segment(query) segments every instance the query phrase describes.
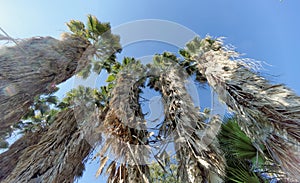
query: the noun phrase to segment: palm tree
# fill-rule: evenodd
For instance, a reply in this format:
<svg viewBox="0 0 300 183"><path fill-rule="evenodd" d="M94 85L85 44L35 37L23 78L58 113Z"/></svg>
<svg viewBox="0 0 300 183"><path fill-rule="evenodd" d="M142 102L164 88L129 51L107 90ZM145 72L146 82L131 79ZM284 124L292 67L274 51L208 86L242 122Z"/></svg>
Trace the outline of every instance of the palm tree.
<svg viewBox="0 0 300 183"><path fill-rule="evenodd" d="M216 136L209 136L212 134L212 130L218 130L210 127L212 127L214 123L219 123L220 121L217 116L208 124L204 122L206 119L203 113L200 113L198 109L194 107L194 105L185 87L185 83L188 77L183 71L182 73L183 68L174 66L174 68L170 69L170 65L168 65L168 71L163 71L158 81L157 85L161 87L160 90L166 104L165 114L166 118L162 125L162 133L166 133L167 129L167 137L170 131L175 131L174 140L175 149L177 149L177 157L179 165L178 171L179 175L179 180L182 182L219 182L224 178L225 166L224 158L218 148L218 142L212 138ZM167 60L162 60L161 64L168 64ZM180 139L184 138L183 143ZM219 132L215 131L215 135Z"/></svg>
<svg viewBox="0 0 300 183"><path fill-rule="evenodd" d="M189 54L187 59L196 64L199 71L207 80L209 84L217 93L222 101L232 110L236 113L238 122L242 129L252 140L257 148L259 144L263 144L288 177L298 180L300 180L300 173L299 169L300 159L299 143L300 139L300 126L299 124L300 114L299 110L300 106L300 98L292 91L283 85L277 84L272 84L261 76L255 71L256 64L248 60L239 59L239 54L232 50L224 46L221 39L214 40L209 37L202 39L196 38L187 45L186 52ZM261 153L264 150L259 149Z"/></svg>
<svg viewBox="0 0 300 183"><path fill-rule="evenodd" d="M47 131L43 135L37 144L27 147L19 158L15 168L13 170L6 178L3 182L69 182L73 182L75 176L81 176L82 172L84 169L83 160L88 154L91 148L90 144L86 141L80 131L77 123L78 121L75 117L73 110L69 109L70 110L65 110L59 113L55 121Z"/></svg>
<svg viewBox="0 0 300 183"><path fill-rule="evenodd" d="M204 117L194 108L191 100L184 86L185 81L176 68L167 72L158 70L164 68L164 64L170 64L166 62L162 62L153 67L148 64L148 69L142 65L137 61L131 59L127 66L123 68L116 77L116 82L111 94L112 97L109 104L110 109L101 129L108 137L104 146L99 154L102 160L98 173L101 174L108 159L104 155L110 147L110 153L115 155L117 159L122 159L127 164L121 163L111 162L108 169L109 177L108 182L124 181L135 182L149 182L149 168L146 163L149 157L151 146L149 143L149 133L146 127L145 123L139 102L140 88L144 86L146 79L155 77L154 73L165 73L157 75L158 79L154 84L158 86L164 97L167 102L165 112L166 118L162 125L160 132L165 137L172 136L172 130L174 133L173 140L179 142L174 144L178 150L178 159L180 164L179 177L181 182L221 181L224 176L224 160L217 147L217 141L212 141L208 135L198 135L206 133L209 134L209 130L205 130ZM178 141L180 137L187 139L184 143ZM138 164L133 167L129 166L133 163Z"/></svg>
<svg viewBox="0 0 300 183"><path fill-rule="evenodd" d="M55 85L64 81L73 76L77 68L78 63L83 62L86 58L84 51L89 47L89 43L85 40L74 36L65 36L61 41L50 37L41 37L33 38L23 41L16 46L2 48L0 53L1 57L0 62L0 88L2 92L0 94L0 126L1 130L0 134L0 138L4 138L7 133L11 133L11 126L15 124L26 114L29 107L33 102L35 97L41 94L45 94L53 92L55 89Z"/></svg>
<svg viewBox="0 0 300 183"><path fill-rule="evenodd" d="M3 163L8 167L3 169L3 173L1 178L3 182L73 182L76 177L81 177L84 170L84 162L88 155L92 149L94 144L101 141L101 135L94 130L99 120L103 120L107 112L106 110L100 107L97 108L97 112L91 109L91 106L96 105L95 99L100 100L101 94L89 88L79 87L80 88L71 90L64 101L64 108L57 114L55 114L55 118L52 123L44 127L37 131L26 131L25 135L13 144L8 151L3 154ZM78 99L83 97L81 96L85 96L85 103L80 99L81 103L77 103ZM83 104L89 104L88 106L82 107ZM71 95L73 100L69 100ZM16 146L20 144L23 146Z"/></svg>
<svg viewBox="0 0 300 183"><path fill-rule="evenodd" d="M47 94L56 91L56 85L65 81L76 74L86 77L91 67L91 63L95 63L94 71L98 72L103 68L99 68L100 61L106 60L108 64L114 61L114 54L120 51L119 37L111 34L109 23L101 23L94 16L88 15L87 29L82 22L72 20L67 25L73 33L72 35L67 33L62 34L62 40L57 40L51 37L36 37L25 40L12 47L5 47L0 50L0 99L0 137L1 141L12 132L11 126L15 125L28 111L29 106L33 104L35 97L43 94ZM96 58L98 62L94 60Z"/></svg>
<svg viewBox="0 0 300 183"><path fill-rule="evenodd" d="M263 182L269 182L272 180L276 180L282 182L290 182L285 177L284 173L280 169L277 164L273 161L271 156L268 152L263 144L260 144L260 148L264 149L263 154L258 151L257 147L254 146L251 140L240 128L237 122L236 117L230 117L228 120L227 117L221 127L220 132L217 137L220 143L220 149L224 152L226 160L226 173L225 182L235 182L239 183L248 182L258 183ZM150 178L152 182L178 182L178 180L174 174L176 175L179 168L178 163L171 157L174 160L169 160L166 166L162 167L156 162L155 162L149 166L151 173Z"/></svg>
<svg viewBox="0 0 300 183"><path fill-rule="evenodd" d="M151 168L148 164L151 160L152 148L155 144L170 140L176 150L177 180L181 182L215 182L232 181L241 182L245 181L260 182L267 180L260 174L267 173L274 173L279 179L290 181L300 180L298 167L299 161L299 97L282 85L273 85L256 73L252 63L237 59L238 53L225 47L219 39L214 40L208 37L204 39L195 38L180 52L184 58L183 60L169 53L154 56L152 64L142 65L139 61L132 58L126 58L121 62L116 61L115 53L119 51L119 38L111 34L109 25L100 23L95 17L89 15L87 27L80 21L71 21L68 25L73 34L69 39L89 40L92 46L91 52L84 52L85 62L76 61L81 69L72 72L87 78L91 69L98 73L104 68L108 73L107 85L97 89L80 87L68 93L66 98L58 105L60 112L54 114L51 123L41 127L42 131L37 130L29 131L23 138L28 138L28 143L19 147L12 145L5 155L4 163L17 162L8 169L3 169L3 182L72 182L77 177L81 176L84 169L84 161L96 145L101 142L103 146L97 155L100 159L100 166L97 175L103 174L105 168L108 176L108 182L151 182ZM194 74L198 82L207 83L218 93L219 97L231 110L235 111L236 123L227 122L225 127L219 128L222 122L218 114L208 119L206 112L194 107L191 97L188 93L185 84L188 78ZM143 114L140 100L143 87L149 87L159 92L164 100L164 119L156 128L156 133L151 133ZM168 164L168 156L165 150L154 155L155 160L164 171ZM33 140L35 133L41 134L41 139ZM98 59L91 61L85 60L90 56ZM108 154L112 154L114 159L110 160ZM221 129L220 138L216 137ZM37 93L30 93L32 98ZM234 134L228 129L235 129ZM12 151L18 152L15 156Z"/></svg>

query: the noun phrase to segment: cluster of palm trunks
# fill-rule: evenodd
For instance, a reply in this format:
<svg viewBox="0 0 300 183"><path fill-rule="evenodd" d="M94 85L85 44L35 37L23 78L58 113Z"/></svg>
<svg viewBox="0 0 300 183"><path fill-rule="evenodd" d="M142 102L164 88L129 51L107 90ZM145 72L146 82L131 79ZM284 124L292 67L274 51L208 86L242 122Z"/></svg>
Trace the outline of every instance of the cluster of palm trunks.
<svg viewBox="0 0 300 183"><path fill-rule="evenodd" d="M75 178L81 176L84 170L84 161L94 148L97 143L102 140L101 135L106 137L103 147L99 153L101 164L97 174L101 174L106 166L109 182L150 182L150 172L147 162L147 158L151 152L149 146L149 140L150 136L145 125L145 120L139 103L140 89L149 78L150 86L160 92L165 102L164 107L165 118L159 132L161 136L172 136L178 162L178 181L183 182L222 182L226 176L226 161L216 136L222 120L218 116L214 116L209 123L205 122L205 114L194 107L192 100L187 91L185 85L190 73L178 62L169 61L162 56L160 64L144 66L134 61L130 64L124 65L116 75L105 101L105 105L99 105L88 112L81 107L74 105L68 107L59 112L51 125L38 131L27 133L13 144L8 150L0 155L0 181L5 183L18 182L73 182ZM264 145L280 171L284 173L284 180L300 180L300 157L299 152L300 130L300 98L285 86L272 84L255 72L250 62L239 58L238 54L232 50L226 48L219 39L213 40L209 38L202 39L196 38L185 47L185 60L189 65L193 65L193 72L201 76L214 90L218 95L220 100L226 104L230 110L234 111L239 125L245 133L252 141L258 152L263 152L259 145ZM33 104L35 96L52 92L52 84L59 84L84 69L91 52L87 52L91 45L87 40L77 36L68 36L61 40L57 40L49 37L33 38L26 40L15 46L2 48L0 52L0 136L1 140L5 139L7 133L11 133L13 125L19 121L26 113L29 106ZM109 165L105 166L109 161L106 155L109 151L120 161L110 161Z"/></svg>

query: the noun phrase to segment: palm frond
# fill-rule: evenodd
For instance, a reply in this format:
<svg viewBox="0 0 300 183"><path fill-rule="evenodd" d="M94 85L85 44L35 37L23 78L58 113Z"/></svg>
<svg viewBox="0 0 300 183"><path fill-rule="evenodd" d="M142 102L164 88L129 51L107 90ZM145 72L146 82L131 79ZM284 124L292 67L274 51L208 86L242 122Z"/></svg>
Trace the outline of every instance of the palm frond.
<svg viewBox="0 0 300 183"><path fill-rule="evenodd" d="M66 37L60 41L50 37L46 37L32 38L22 41L18 45L10 47L3 47L0 51L0 71L1 75L0 88L1 92L0 97L0 126L1 130L0 134L0 138L5 138L5 132L9 133L13 130L9 127L17 123L28 111L29 106L34 102L34 97L43 94L54 92L57 88L55 86L71 77L76 71L77 67L81 61L87 59L84 54L85 50L89 47L89 43L85 40L79 37Z"/></svg>
<svg viewBox="0 0 300 183"><path fill-rule="evenodd" d="M161 92L165 102L165 120L162 125L161 130L161 134L164 136L173 136L178 161L178 178L184 182L196 182L209 181L214 179L219 181L223 179L225 168L225 163L220 151L218 149L218 142L214 138L218 132L219 131L212 127L214 122L213 122L209 125L204 122L205 118L194 105L185 87L185 83L188 77L183 73L181 68L173 64L168 66L161 75L157 81L160 84L156 84ZM220 121L218 117L214 117L215 122ZM208 128L211 124L212 128Z"/></svg>
<svg viewBox="0 0 300 183"><path fill-rule="evenodd" d="M92 15L88 15L87 18L88 20L85 26L83 22L76 20L71 20L67 25L72 33L71 37L79 37L86 40L90 42L91 44L86 51L86 55L89 59L80 62L78 71L80 76L86 79L90 74L91 70L99 74L102 69L110 70L112 65L116 62L116 53L121 52L120 37L111 33L111 28L109 23L101 23L96 17ZM67 37L71 36L68 34L63 34Z"/></svg>
<svg viewBox="0 0 300 183"><path fill-rule="evenodd" d="M140 108L139 99L140 89L139 87L143 85L144 80L139 80L144 73L142 68L139 62L134 62L132 67L127 66L116 76L110 76L108 79L115 83L115 84L110 94L109 110L105 119L98 129L107 137L99 154L100 157L106 157L108 153L114 156L116 160L111 162L106 171L109 175L108 182L149 182L149 169L147 165L147 161L149 153L149 149L147 147L147 132L145 129L145 121ZM106 162L102 161L100 167L104 167ZM102 170L98 169L101 173Z"/></svg>
<svg viewBox="0 0 300 183"><path fill-rule="evenodd" d="M80 126L81 120L75 117L75 112L71 109L60 111L54 122L42 136L40 140L35 144L26 148L23 153L19 158L19 160L14 169L6 178L3 182L7 183L14 182L29 182L33 181L54 182L73 182L75 178L82 176L82 173L84 169L84 160L90 152L93 144L91 136L96 135L95 139L100 140L94 130L95 126L93 116L89 119L85 118L85 122L84 126ZM88 124L87 121L91 121ZM24 172L21 175L20 172Z"/></svg>
<svg viewBox="0 0 300 183"><path fill-rule="evenodd" d="M0 155L0 166L1 164L0 173L0 181L4 180L14 169L18 163L21 159L21 157L26 151L28 147L36 145L40 140L42 136L46 133L45 129L34 132L30 132L26 133L20 138L11 145L8 150L1 154Z"/></svg>
<svg viewBox="0 0 300 183"><path fill-rule="evenodd" d="M241 159L247 159L249 160L254 158L258 155L264 155L260 153L263 153L265 150L265 148L260 146L259 150L252 144L252 140L241 130L237 123L235 119L231 119L227 121L226 120L226 124L222 125L222 129L219 135L220 142L224 148L225 147L226 147L226 151L231 154ZM264 150L260 152L259 151L260 149Z"/></svg>

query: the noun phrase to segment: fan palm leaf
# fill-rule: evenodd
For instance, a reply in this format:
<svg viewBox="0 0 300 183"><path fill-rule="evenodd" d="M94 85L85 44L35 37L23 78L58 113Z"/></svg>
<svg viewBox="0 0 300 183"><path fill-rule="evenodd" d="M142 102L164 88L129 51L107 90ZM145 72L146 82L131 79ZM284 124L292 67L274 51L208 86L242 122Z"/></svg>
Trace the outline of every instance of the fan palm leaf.
<svg viewBox="0 0 300 183"><path fill-rule="evenodd" d="M277 175L282 174L278 168L271 159L270 156L263 145L261 143L259 148L256 148L253 144L251 140L240 128L235 118L231 118L226 120L224 124L222 124L221 130L218 136L220 143L221 148L225 154L227 166L226 169L226 179L236 182L263 182L262 173L267 174L272 178L272 174L276 172ZM258 151L263 148L262 152ZM264 176L265 181L267 176Z"/></svg>

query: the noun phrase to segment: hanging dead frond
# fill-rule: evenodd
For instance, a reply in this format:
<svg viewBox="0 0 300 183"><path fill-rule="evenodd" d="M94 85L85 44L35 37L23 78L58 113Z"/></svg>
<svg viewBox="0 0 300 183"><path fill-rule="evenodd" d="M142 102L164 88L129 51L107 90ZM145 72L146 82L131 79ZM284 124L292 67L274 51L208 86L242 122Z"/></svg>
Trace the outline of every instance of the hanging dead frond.
<svg viewBox="0 0 300 183"><path fill-rule="evenodd" d="M26 133L19 139L10 146L8 150L1 154L0 155L0 182L3 180L13 171L17 164L20 160L20 158L25 151L26 153L26 148L30 146L32 146L38 143L42 136L42 135L46 133L46 130L41 130L39 131Z"/></svg>
<svg viewBox="0 0 300 183"><path fill-rule="evenodd" d="M223 157L218 149L218 143L215 138L219 128L214 126L220 126L220 120L216 115L213 119L211 123L207 124L204 122L206 118L205 118L204 114L200 113L199 109L195 108L191 98L186 90L185 83L187 80L187 75L181 71L184 70L174 66L160 76L157 86L159 86L166 104L165 105L165 114L166 118L161 128L161 131L164 136L173 136L174 140L175 148L179 165L178 168L178 177L181 182L202 182L206 181L211 182L217 182L223 180L225 173L225 162Z"/></svg>
<svg viewBox="0 0 300 183"><path fill-rule="evenodd" d="M35 96L50 93L56 90L56 85L66 80L75 74L85 63L89 55L85 51L88 49L90 45L85 39L68 35L64 37L61 41L50 37L39 37L27 39L12 47L5 47L0 50L0 130L0 138L4 138L11 133L11 126L18 122L27 112L28 108L33 102Z"/></svg>
<svg viewBox="0 0 300 183"><path fill-rule="evenodd" d="M60 112L53 123L49 128L42 136L38 143L28 147L24 150L22 155L19 158L15 168L6 178L3 182L7 183L14 182L64 182L73 182L76 177L81 177L84 169L84 160L91 151L92 147L89 136L95 135L95 131L91 131L88 129L95 129L96 122L92 118L85 121L84 125L80 126L80 119L76 118L73 109L67 109Z"/></svg>
<svg viewBox="0 0 300 183"><path fill-rule="evenodd" d="M143 85L144 81L145 80L141 79L143 69L139 70L139 66L134 65L132 68L125 68L118 74L115 86L111 93L111 98L109 104L109 108L110 108L104 121L98 129L106 136L106 140L99 154L102 159L106 159L110 154L114 159L108 167L106 173L109 175L108 182L131 182L135 183L144 182L149 182L149 169L147 164L147 160L149 155L149 150L147 147L147 132L145 129L145 121L140 108L139 99L139 95L141 91L139 87ZM100 174L107 161L101 161L99 169Z"/></svg>
<svg viewBox="0 0 300 183"><path fill-rule="evenodd" d="M139 100L139 95L141 91L140 87L143 86L146 79L143 75L145 75L145 71L140 64L135 65L135 64L125 68L118 74L117 79L116 85L111 93L110 108L115 111L118 117L121 121L123 123L129 127L141 130L141 129L145 129L145 125L146 121L143 119L143 115L140 107Z"/></svg>
<svg viewBox="0 0 300 183"><path fill-rule="evenodd" d="M226 103L229 108L237 113L239 124L247 135L252 138L255 145L261 143L266 146L273 158L282 168L284 172L286 172L288 177L300 180L300 171L299 167L300 161L300 97L283 85L275 85L258 75L253 68L253 62L246 62L242 59L238 59L239 54L234 51L223 46L222 40L213 40L209 37L202 40L196 39L188 44L193 49L189 51L191 57L198 65L198 69L207 79L209 84L217 93L222 101Z"/></svg>

